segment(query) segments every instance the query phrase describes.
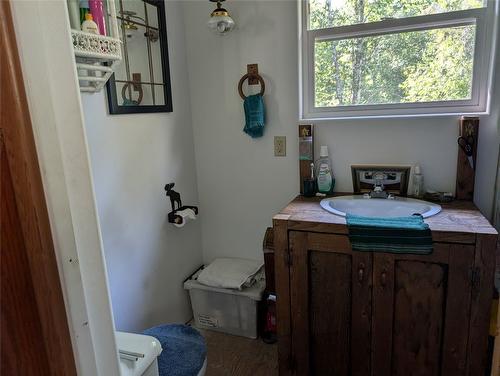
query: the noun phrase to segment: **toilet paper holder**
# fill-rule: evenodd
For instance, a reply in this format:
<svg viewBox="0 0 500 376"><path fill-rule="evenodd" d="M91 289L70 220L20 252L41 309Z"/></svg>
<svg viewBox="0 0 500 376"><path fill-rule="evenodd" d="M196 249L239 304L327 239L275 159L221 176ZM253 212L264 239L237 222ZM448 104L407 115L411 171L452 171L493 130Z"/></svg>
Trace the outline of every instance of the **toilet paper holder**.
<svg viewBox="0 0 500 376"><path fill-rule="evenodd" d="M182 224L183 218L179 215L177 213L184 210L189 209L193 210L196 216L198 213L198 206L192 206L182 205L180 193L177 192L172 189L176 183L170 183L165 185L166 196L170 198L172 210L168 215L168 219L169 223L172 223L178 225Z"/></svg>

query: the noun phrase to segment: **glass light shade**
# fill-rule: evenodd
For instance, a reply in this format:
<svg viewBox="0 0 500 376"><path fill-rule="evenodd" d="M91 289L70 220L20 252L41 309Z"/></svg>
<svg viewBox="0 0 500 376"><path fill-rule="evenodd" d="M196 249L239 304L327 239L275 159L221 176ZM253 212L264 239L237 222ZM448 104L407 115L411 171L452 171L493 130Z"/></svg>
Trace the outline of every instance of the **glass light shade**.
<svg viewBox="0 0 500 376"><path fill-rule="evenodd" d="M234 20L227 13L226 11L224 15L216 14L219 12L214 11L211 16L207 24L209 28L213 30L222 35L230 31L234 28L235 24Z"/></svg>

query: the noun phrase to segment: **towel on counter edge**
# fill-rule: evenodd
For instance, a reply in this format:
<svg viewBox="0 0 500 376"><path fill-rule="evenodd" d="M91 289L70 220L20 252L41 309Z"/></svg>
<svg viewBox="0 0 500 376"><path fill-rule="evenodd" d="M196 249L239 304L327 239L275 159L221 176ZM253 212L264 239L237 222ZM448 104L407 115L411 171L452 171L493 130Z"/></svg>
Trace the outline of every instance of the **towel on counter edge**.
<svg viewBox="0 0 500 376"><path fill-rule="evenodd" d="M374 251L407 254L430 254L433 250L432 235L428 225L424 221L422 215L416 215L405 217L369 217L347 214L346 218L352 249L358 251Z"/></svg>
<svg viewBox="0 0 500 376"><path fill-rule="evenodd" d="M244 102L245 122L244 132L251 136L253 138L257 138L263 136L265 122L265 112L264 105L263 96L259 94L251 95L245 98Z"/></svg>
<svg viewBox="0 0 500 376"><path fill-rule="evenodd" d="M264 263L261 261L250 260L237 258L217 258L201 271L197 279L198 282L208 286L241 290L254 284L258 278L261 278L262 273L260 273L263 267Z"/></svg>

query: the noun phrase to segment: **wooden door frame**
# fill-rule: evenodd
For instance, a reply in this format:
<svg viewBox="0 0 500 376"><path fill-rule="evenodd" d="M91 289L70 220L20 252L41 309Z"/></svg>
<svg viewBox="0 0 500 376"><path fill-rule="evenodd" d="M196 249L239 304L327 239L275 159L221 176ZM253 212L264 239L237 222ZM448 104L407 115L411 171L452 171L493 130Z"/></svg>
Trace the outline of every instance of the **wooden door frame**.
<svg viewBox="0 0 500 376"><path fill-rule="evenodd" d="M1 88L0 101L0 126L7 160L12 178L13 186L17 209L20 220L20 230L24 239L30 275L25 277L32 280L37 311L44 339L45 350L48 356L50 370L40 370L44 373L54 375L77 375L68 323L49 220L28 106L22 74L9 1L0 1L0 34L2 49L0 64ZM41 351L41 349L31 348L27 342L25 351Z"/></svg>
<svg viewBox="0 0 500 376"><path fill-rule="evenodd" d="M88 147L85 135L85 126L79 89L66 2L58 1L10 1L11 9L37 151L47 203L50 222L67 311L75 358L79 374L114 376L120 374L119 363L103 247L94 192Z"/></svg>

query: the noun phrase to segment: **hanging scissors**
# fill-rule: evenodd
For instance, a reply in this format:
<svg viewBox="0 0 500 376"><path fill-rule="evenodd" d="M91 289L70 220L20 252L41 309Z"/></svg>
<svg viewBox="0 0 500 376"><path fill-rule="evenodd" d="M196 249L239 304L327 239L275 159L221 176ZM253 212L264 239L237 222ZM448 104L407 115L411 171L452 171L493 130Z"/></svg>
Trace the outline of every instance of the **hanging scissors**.
<svg viewBox="0 0 500 376"><path fill-rule="evenodd" d="M471 136L466 137L460 136L457 141L460 147L466 155L470 165L472 169L474 169L473 152L473 148L474 138Z"/></svg>

